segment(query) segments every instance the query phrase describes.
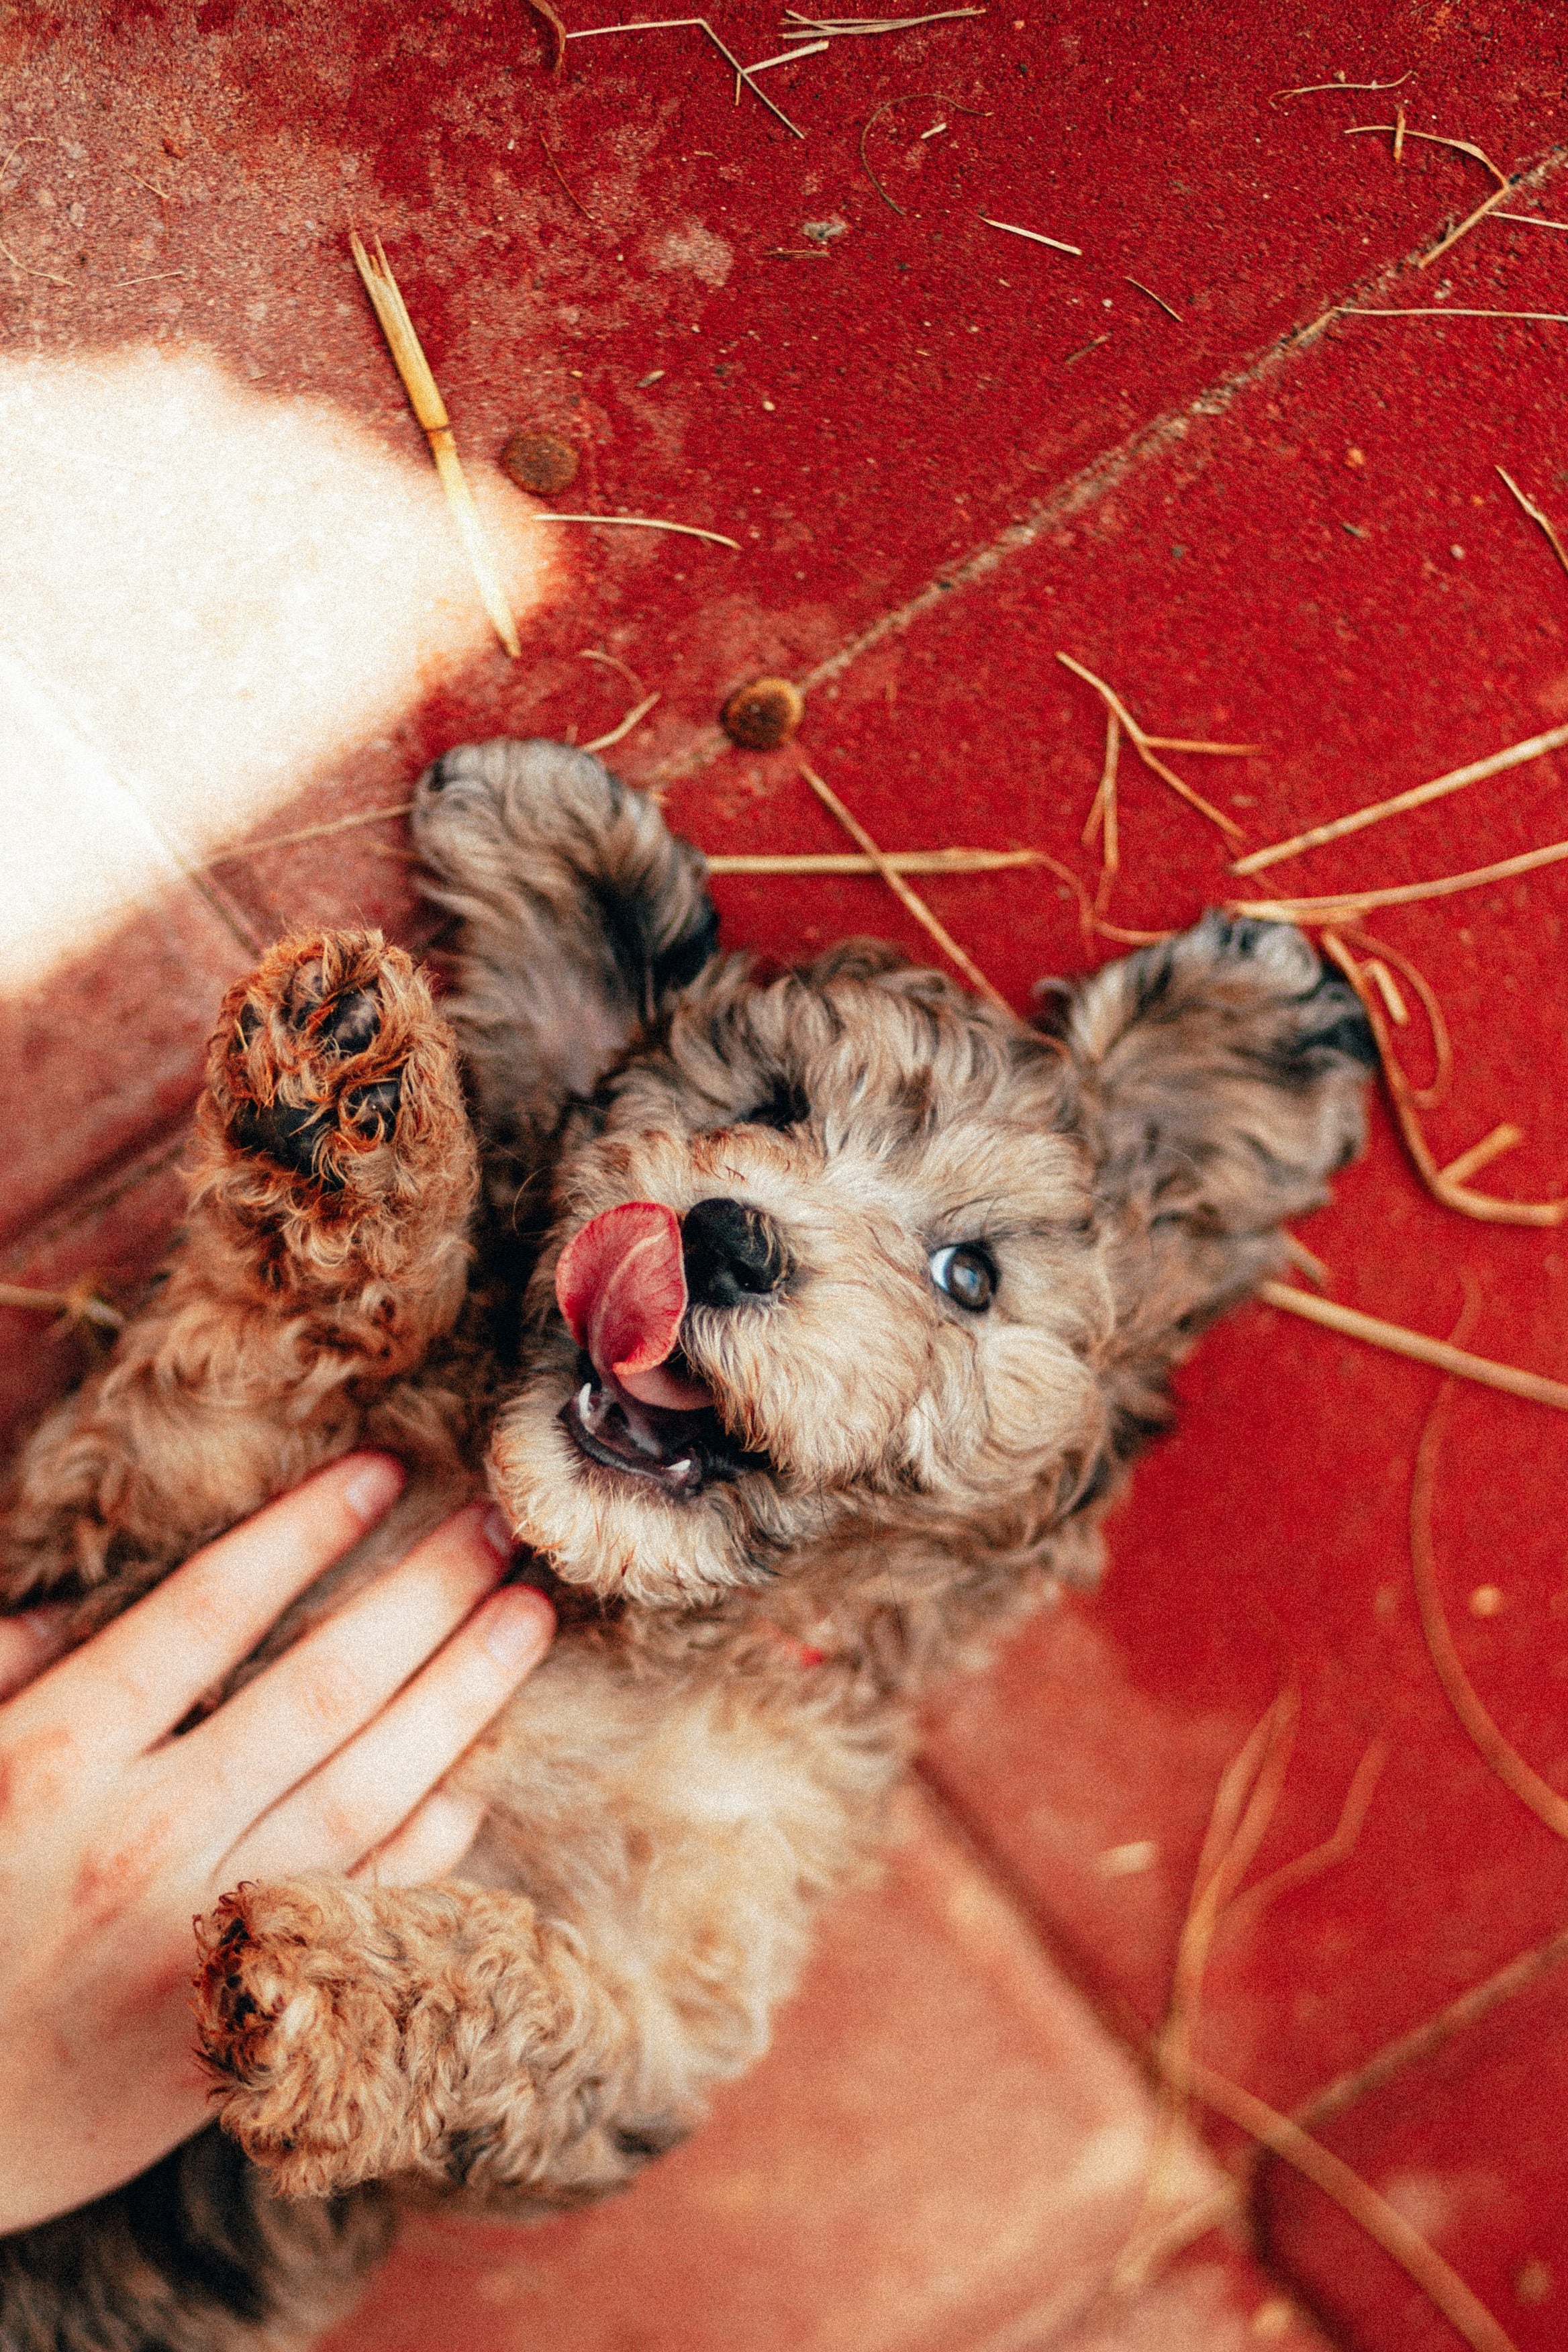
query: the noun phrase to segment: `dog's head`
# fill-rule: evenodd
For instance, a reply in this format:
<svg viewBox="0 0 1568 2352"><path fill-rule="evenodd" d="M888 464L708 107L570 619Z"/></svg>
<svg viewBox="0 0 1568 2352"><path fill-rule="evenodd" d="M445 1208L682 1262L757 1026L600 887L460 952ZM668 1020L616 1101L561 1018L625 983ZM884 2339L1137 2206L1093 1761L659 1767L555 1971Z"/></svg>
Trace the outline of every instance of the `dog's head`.
<svg viewBox="0 0 1568 2352"><path fill-rule="evenodd" d="M554 1215L526 1300L522 1378L496 1423L491 1480L516 1528L572 1583L657 1603L700 1603L779 1570L792 1551L881 1538L935 1561L1086 1569L1085 1524L1166 1410L1165 1375L1208 1322L1282 1265L1284 1221L1315 1206L1360 1142L1372 1039L1352 992L1291 928L1215 916L1062 989L1058 1037L1047 1038L885 949L853 945L772 982L719 956L700 855L668 831L657 804L566 746L501 739L447 753L420 782L414 821L428 896L460 925L453 1016L468 1055L493 1218L523 1229L548 1170Z"/></svg>
<svg viewBox="0 0 1568 2352"><path fill-rule="evenodd" d="M526 1378L499 1421L492 1458L497 1491L519 1528L569 1580L645 1601L692 1603L775 1571L785 1554L860 1514L972 1538L976 1524L1033 1495L1047 1523L1094 1454L1104 1412L1093 1363L1111 1315L1086 1151L1076 1129L1062 1049L887 951L854 947L771 982L720 964L676 1000L659 1034L605 1081L557 1170L558 1218L529 1294Z"/></svg>

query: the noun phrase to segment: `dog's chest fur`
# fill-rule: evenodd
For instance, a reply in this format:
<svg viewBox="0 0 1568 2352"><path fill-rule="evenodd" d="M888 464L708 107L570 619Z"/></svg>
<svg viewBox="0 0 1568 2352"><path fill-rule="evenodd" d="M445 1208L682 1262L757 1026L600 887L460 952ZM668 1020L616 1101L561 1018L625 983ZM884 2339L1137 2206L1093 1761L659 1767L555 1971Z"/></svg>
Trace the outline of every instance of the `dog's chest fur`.
<svg viewBox="0 0 1568 2352"><path fill-rule="evenodd" d="M707 2051L706 2079L727 2075L765 2047L770 2011L795 1982L807 1946L807 1915L819 1898L864 1869L877 1842L883 1801L906 1760L907 1715L869 1688L863 1665L844 1656L817 1656L784 1630L753 1618L690 1645L671 1627L567 1634L462 1769L490 1809L462 1876L524 1895L584 1938L615 1983L638 2051L631 2104L673 2135L693 2113L693 2032Z"/></svg>

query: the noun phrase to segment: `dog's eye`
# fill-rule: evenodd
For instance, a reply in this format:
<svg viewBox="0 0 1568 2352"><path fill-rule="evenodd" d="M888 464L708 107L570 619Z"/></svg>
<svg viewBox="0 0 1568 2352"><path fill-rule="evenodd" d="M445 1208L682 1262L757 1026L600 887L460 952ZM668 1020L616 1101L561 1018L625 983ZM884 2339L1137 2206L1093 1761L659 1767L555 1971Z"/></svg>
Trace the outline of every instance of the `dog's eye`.
<svg viewBox="0 0 1568 2352"><path fill-rule="evenodd" d="M810 1115L810 1104L803 1087L781 1076L775 1081L769 1095L742 1114L738 1123L761 1126L782 1131L806 1122Z"/></svg>
<svg viewBox="0 0 1568 2352"><path fill-rule="evenodd" d="M935 1286L968 1312L982 1313L989 1307L998 1284L995 1266L986 1251L972 1244L941 1247L930 1256L930 1273Z"/></svg>

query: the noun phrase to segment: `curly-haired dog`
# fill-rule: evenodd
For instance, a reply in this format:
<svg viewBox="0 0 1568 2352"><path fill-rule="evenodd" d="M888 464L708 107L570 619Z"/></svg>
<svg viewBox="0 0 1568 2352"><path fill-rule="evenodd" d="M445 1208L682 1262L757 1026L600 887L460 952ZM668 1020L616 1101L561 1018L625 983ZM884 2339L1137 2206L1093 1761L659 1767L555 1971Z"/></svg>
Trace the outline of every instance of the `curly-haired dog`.
<svg viewBox="0 0 1568 2352"><path fill-rule="evenodd" d="M700 858L590 757L545 743L493 742L448 754L423 779L414 824L431 896L457 919L458 984L441 1018L409 959L371 933L285 941L226 999L213 1047L187 1226L164 1280L106 1369L37 1433L16 1474L0 1591L9 1606L48 1591L76 1596L85 1629L313 1465L363 1443L395 1449L416 1470L394 1517L311 1597L318 1613L488 1477L563 1606L556 1649L459 1769L489 1811L459 1878L412 1891L321 1876L236 1889L204 1930L198 2011L223 2125L100 2205L0 2246L0 2336L12 2352L292 2345L329 2318L384 2236L388 2181L534 2211L609 2190L689 2128L710 2086L754 2059L802 1960L816 1905L864 1863L929 1679L983 1654L1053 1579L1093 1575L1099 1513L1131 1455L1165 1416L1165 1375L1208 1321L1279 1265L1282 1221L1312 1206L1360 1142L1370 1043L1354 999L1293 930L1215 919L1067 990L1043 1034L881 948L856 944L773 979L718 956Z"/></svg>

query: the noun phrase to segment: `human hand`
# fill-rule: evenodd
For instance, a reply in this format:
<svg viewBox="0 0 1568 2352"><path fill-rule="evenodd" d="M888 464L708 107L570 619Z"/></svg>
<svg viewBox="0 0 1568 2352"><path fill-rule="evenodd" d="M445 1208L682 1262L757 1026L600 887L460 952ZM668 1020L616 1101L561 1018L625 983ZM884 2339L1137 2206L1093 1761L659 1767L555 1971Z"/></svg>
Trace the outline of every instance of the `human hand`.
<svg viewBox="0 0 1568 2352"><path fill-rule="evenodd" d="M435 1785L546 1651L554 1623L547 1600L527 1586L494 1591L510 1559L510 1538L483 1505L468 1506L188 1733L168 1737L200 1696L247 1654L282 1610L386 1512L404 1482L395 1461L362 1452L334 1465L208 1546L89 1642L15 1690L58 1643L58 1622L47 1609L1 1623L0 1764L0 2232L27 2227L120 2186L203 2125L207 2097L188 1999L195 1956L191 1919L238 1882L319 1868L374 1873L384 1884L419 1884L457 1864L477 1829L479 1808Z"/></svg>

